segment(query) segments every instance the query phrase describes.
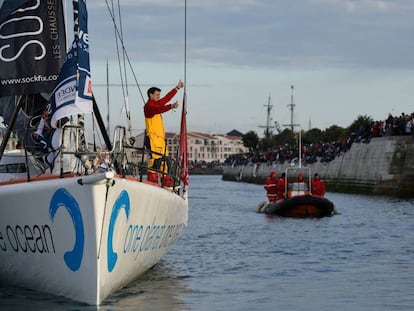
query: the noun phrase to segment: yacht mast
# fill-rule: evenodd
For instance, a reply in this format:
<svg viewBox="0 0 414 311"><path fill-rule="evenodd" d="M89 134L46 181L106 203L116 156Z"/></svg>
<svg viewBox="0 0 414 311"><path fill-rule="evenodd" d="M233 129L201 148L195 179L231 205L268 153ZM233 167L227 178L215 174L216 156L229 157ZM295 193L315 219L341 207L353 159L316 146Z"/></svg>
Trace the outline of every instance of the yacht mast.
<svg viewBox="0 0 414 311"><path fill-rule="evenodd" d="M107 132L109 136L110 134L110 103L109 86L109 71L108 58L106 61L106 77L107 97Z"/></svg>

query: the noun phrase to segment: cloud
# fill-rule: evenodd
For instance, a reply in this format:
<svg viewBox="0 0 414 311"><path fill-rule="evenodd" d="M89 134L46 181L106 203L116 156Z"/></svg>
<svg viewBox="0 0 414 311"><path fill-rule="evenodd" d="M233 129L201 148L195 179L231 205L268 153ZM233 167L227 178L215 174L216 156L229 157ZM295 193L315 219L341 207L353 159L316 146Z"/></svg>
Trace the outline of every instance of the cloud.
<svg viewBox="0 0 414 311"><path fill-rule="evenodd" d="M239 7L243 7L248 6L255 5L260 1L254 0L226 0L225 2L221 0L192 0L187 2L187 7L210 7L208 8L216 7L221 9L225 9ZM169 0L123 0L121 5L128 7L144 7L142 6L151 7L185 7L185 1ZM93 0L88 2L88 5L92 7L99 7L106 6L105 1L99 0ZM109 0L105 0L109 3L112 2Z"/></svg>
<svg viewBox="0 0 414 311"><path fill-rule="evenodd" d="M206 63L215 66L248 66L252 67L312 69L337 67L344 68L414 68L414 62L411 55L414 48L412 37L412 16L414 12L414 1L408 0L312 0L300 1L248 0L208 1L194 0L188 2L187 17L187 53L189 62ZM181 61L183 56L184 36L184 21L183 2L170 0L128 0L122 2L122 14L125 43L132 58L136 60L146 60L164 62ZM89 1L96 9L90 9L90 25L91 49L106 57L115 51L113 47L113 31L107 10L100 1Z"/></svg>
<svg viewBox="0 0 414 311"><path fill-rule="evenodd" d="M312 2L330 5L334 5L342 7L349 12L354 12L364 10L371 10L386 11L395 8L395 4L386 1L380 0L362 0L358 1L346 0L314 0Z"/></svg>
<svg viewBox="0 0 414 311"><path fill-rule="evenodd" d="M298 121L307 123L310 117L317 127L335 125L348 126L357 115L367 113L377 119L384 117L388 111L411 111L414 62L412 54L414 47L412 22L414 0L300 0L190 0L187 9L187 50L189 106L189 126L208 131L221 127L225 132L233 128L255 130L265 119L264 105L270 92L275 106L275 119L284 124L290 119L286 106L289 102L290 85L295 84L295 100L297 104ZM184 1L172 0L120 0L125 44L143 92L148 85L161 85L165 92L183 77L184 39ZM110 64L110 83L119 85L119 73L113 29L106 4L113 0L88 0L90 45L95 91L101 103L106 101L106 58ZM137 128L143 126L142 101L137 91L130 89L131 108ZM179 124L179 113L170 113L165 119L166 129ZM122 102L121 87L110 92L114 103ZM120 108L115 105L113 116L119 115ZM227 118L237 110L237 118ZM133 84L133 77L128 77L128 83Z"/></svg>
<svg viewBox="0 0 414 311"><path fill-rule="evenodd" d="M408 10L414 10L414 3L410 0L309 0L309 3L314 4L328 5L335 6L345 9L349 13L369 11L374 12L384 12Z"/></svg>

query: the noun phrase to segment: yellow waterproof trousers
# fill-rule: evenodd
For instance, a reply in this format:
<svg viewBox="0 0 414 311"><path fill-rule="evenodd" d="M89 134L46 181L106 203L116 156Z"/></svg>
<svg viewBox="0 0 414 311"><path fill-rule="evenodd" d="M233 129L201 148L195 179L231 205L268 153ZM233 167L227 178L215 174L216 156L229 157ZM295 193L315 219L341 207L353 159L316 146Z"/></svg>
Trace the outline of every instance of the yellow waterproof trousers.
<svg viewBox="0 0 414 311"><path fill-rule="evenodd" d="M149 168L153 167L158 169L167 173L168 169L167 165L165 161L155 161L161 158L161 154L166 156L168 155L168 151L166 147L165 138L165 133L161 114L157 114L150 118L145 118L146 128L146 133L149 139L151 151L153 152L149 161L148 166ZM158 153L160 154L155 154L154 152ZM156 166L153 165L156 164Z"/></svg>

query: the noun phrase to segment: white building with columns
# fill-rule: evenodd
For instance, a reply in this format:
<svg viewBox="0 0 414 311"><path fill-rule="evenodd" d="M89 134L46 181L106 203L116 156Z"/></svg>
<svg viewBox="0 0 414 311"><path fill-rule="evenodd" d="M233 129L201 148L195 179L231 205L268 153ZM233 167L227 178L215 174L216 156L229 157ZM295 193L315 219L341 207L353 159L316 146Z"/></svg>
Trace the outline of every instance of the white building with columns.
<svg viewBox="0 0 414 311"><path fill-rule="evenodd" d="M209 134L197 132L188 132L188 145L189 161L194 163L203 162L209 163L212 162L223 163L229 155L247 152L249 149L243 146L242 138L238 136L233 136L217 134ZM179 144L179 134L171 133L166 133L167 143L167 147L170 154L177 153Z"/></svg>
<svg viewBox="0 0 414 311"><path fill-rule="evenodd" d="M195 163L204 162L209 163L214 162L219 163L223 163L229 155L248 152L248 148L243 146L242 138L239 136L235 136L223 134L209 134L197 132L188 132L188 143L189 161ZM177 154L179 145L179 133L166 132L166 138L168 151L170 155ZM144 139L144 132L135 137L135 147L142 147Z"/></svg>

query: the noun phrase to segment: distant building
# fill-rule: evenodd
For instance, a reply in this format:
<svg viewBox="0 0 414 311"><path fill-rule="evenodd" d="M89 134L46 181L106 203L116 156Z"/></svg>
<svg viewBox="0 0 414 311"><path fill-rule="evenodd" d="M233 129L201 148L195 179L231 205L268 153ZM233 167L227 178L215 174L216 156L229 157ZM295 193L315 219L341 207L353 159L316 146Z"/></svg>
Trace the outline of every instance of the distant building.
<svg viewBox="0 0 414 311"><path fill-rule="evenodd" d="M195 163L203 161L207 163L214 162L222 163L230 155L240 153L247 152L249 148L243 147L242 137L216 134L209 134L197 132L188 132L188 144L189 160ZM170 155L171 154L177 153L179 145L179 134L167 133L167 144Z"/></svg>
<svg viewBox="0 0 414 311"><path fill-rule="evenodd" d="M195 163L204 161L205 163L216 162L223 163L229 155L248 152L248 148L244 147L241 136L233 135L209 134L197 132L188 132L188 143L189 161ZM167 147L169 154L173 156L178 153L180 137L178 133L166 132ZM135 147L142 147L144 139L144 132L135 137Z"/></svg>
<svg viewBox="0 0 414 311"><path fill-rule="evenodd" d="M233 129L233 130L227 133L226 135L229 136L233 136L237 137L242 138L243 135L244 134L239 131L235 129Z"/></svg>

